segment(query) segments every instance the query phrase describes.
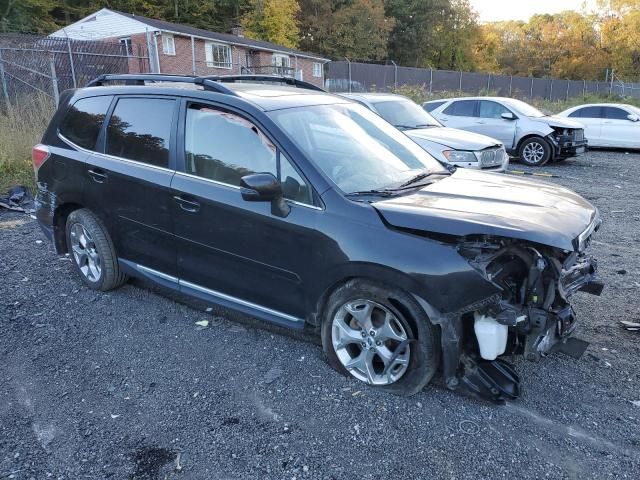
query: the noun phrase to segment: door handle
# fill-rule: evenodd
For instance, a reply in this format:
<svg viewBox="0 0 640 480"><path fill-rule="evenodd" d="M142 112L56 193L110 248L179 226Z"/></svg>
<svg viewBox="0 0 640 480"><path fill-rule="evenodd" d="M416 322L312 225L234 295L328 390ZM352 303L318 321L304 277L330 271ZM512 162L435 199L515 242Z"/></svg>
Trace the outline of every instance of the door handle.
<svg viewBox="0 0 640 480"><path fill-rule="evenodd" d="M91 177L96 183L103 183L107 180L107 176L105 172L100 169L97 169L93 170L88 170L88 173Z"/></svg>
<svg viewBox="0 0 640 480"><path fill-rule="evenodd" d="M181 209L185 211L193 213L193 212L197 212L200 208L200 203L192 200L189 200L181 196L174 196L175 201L179 204Z"/></svg>

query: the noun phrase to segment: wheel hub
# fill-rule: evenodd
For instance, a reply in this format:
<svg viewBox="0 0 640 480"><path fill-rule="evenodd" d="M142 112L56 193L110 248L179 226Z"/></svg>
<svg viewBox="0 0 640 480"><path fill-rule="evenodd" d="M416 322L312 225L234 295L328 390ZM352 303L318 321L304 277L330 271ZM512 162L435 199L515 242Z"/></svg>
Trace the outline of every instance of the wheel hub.
<svg viewBox="0 0 640 480"><path fill-rule="evenodd" d="M98 281L101 275L101 260L92 237L82 224L76 222L72 227L70 232L71 248L74 259L79 268L80 272L89 280L93 282Z"/></svg>
<svg viewBox="0 0 640 480"><path fill-rule="evenodd" d="M373 301L361 299L345 303L338 311L334 317L332 325L332 343L339 360L349 373L360 380L373 385L389 385L400 379L407 369L410 357L410 348L407 343L408 335L403 325L393 313L385 307Z"/></svg>

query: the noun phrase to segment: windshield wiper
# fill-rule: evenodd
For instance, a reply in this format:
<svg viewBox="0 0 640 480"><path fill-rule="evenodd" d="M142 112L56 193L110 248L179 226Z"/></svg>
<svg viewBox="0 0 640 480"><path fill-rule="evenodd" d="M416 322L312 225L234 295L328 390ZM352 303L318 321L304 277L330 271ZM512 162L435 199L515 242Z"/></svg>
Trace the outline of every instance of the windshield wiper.
<svg viewBox="0 0 640 480"><path fill-rule="evenodd" d="M452 172L444 171L440 171L436 172L425 172L418 174L396 187L395 190L401 189L405 187L408 187L414 184L431 176L438 175L450 175Z"/></svg>
<svg viewBox="0 0 640 480"><path fill-rule="evenodd" d="M418 128L431 127L436 125L428 124L407 125L401 124L395 124L394 126L399 129L407 130L420 129Z"/></svg>
<svg viewBox="0 0 640 480"><path fill-rule="evenodd" d="M374 190L369 190L350 192L345 195L348 196L376 196L387 197L392 196L396 193L390 189L383 189L379 190L373 189Z"/></svg>

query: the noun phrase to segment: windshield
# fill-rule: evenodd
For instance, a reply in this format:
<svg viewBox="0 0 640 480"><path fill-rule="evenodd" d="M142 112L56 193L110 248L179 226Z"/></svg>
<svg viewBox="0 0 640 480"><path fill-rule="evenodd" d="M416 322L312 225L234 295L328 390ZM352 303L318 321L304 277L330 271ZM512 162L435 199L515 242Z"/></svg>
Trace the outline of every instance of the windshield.
<svg viewBox="0 0 640 480"><path fill-rule="evenodd" d="M421 173L448 172L430 155L405 135L374 113L358 104L342 104L307 106L273 111L268 114L288 135L297 145L343 192L348 193L382 189L397 186Z"/></svg>
<svg viewBox="0 0 640 480"><path fill-rule="evenodd" d="M522 101L515 99L509 99L503 102L507 105L512 108L522 115L528 117L542 117L546 116L545 114L536 108Z"/></svg>
<svg viewBox="0 0 640 480"><path fill-rule="evenodd" d="M443 126L439 122L422 108L413 102L403 98L391 100L371 102L379 114L387 121L397 127L403 129L411 129L435 126Z"/></svg>

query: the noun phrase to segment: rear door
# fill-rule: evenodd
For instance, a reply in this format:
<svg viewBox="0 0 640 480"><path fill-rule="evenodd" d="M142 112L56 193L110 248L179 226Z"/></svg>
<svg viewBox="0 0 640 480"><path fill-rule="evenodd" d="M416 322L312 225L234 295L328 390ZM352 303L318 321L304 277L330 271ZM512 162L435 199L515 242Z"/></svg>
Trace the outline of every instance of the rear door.
<svg viewBox="0 0 640 480"><path fill-rule="evenodd" d="M181 165L172 182L174 201L172 205L175 232L180 243L177 248L179 275L185 289L196 294L200 292L237 305L251 305L299 318L305 315L303 278L307 277L317 233L315 226L323 212L314 202L311 187L291 162L255 122L241 113L203 102L185 102L180 123L184 128L180 136ZM285 218L272 214L270 202L249 202L242 199L239 187L241 176L259 172L272 173L281 181L286 199L292 209Z"/></svg>
<svg viewBox="0 0 640 480"><path fill-rule="evenodd" d="M584 135L590 146L602 146L601 131L602 133L602 108L599 106L591 106L578 109L569 114L569 117L575 119L585 126Z"/></svg>
<svg viewBox="0 0 640 480"><path fill-rule="evenodd" d="M640 134L640 129L638 122L634 122L628 119L630 112L618 107L602 106L603 114L601 134L602 142L603 146L620 147L632 147L638 145L638 137Z"/></svg>
<svg viewBox="0 0 640 480"><path fill-rule="evenodd" d="M149 269L173 276L176 270L176 258L172 235L171 207L172 203L170 184L174 171L175 130L178 103L175 98L162 96L120 96L114 98L98 141L98 152L92 153L87 160L85 198L87 206L100 217L107 227L120 260L127 262L135 268Z"/></svg>
<svg viewBox="0 0 640 480"><path fill-rule="evenodd" d="M457 128L465 130L469 130L475 125L478 120L478 101L474 100L456 100L446 107L437 117L446 127Z"/></svg>
<svg viewBox="0 0 640 480"><path fill-rule="evenodd" d="M479 114L475 125L470 128L471 131L497 139L501 142L508 148L512 148L514 141L517 123L517 119L511 120L502 118L502 113L511 113L517 118L513 112L498 102L486 100L481 100L479 103Z"/></svg>

